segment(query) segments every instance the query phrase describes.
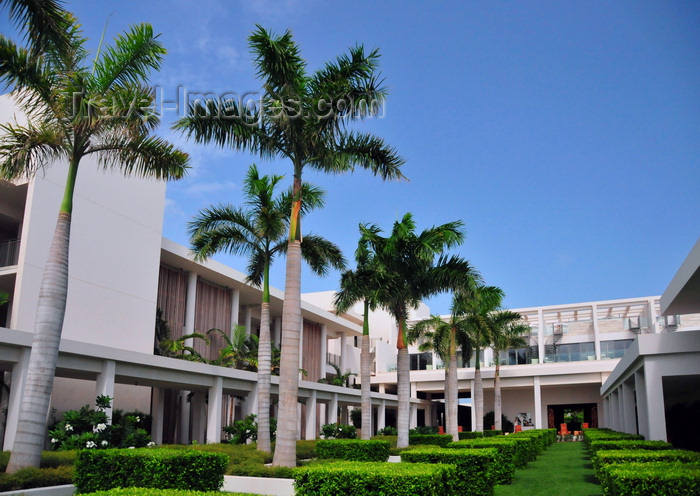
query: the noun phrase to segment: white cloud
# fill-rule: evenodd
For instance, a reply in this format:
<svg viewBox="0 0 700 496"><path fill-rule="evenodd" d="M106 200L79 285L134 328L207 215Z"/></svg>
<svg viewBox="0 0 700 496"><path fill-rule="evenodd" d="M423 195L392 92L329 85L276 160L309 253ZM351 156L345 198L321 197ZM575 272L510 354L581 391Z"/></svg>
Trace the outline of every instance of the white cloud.
<svg viewBox="0 0 700 496"><path fill-rule="evenodd" d="M214 194L221 192L226 192L239 189L235 182L228 181L223 182L199 182L188 185L184 190L185 194L191 197L200 198L209 197Z"/></svg>

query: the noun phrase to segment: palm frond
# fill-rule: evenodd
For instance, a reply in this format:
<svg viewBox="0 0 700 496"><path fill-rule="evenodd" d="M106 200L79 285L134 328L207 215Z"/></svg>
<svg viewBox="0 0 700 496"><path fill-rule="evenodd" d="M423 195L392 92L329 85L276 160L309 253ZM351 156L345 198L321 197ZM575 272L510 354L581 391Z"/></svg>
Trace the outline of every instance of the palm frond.
<svg viewBox="0 0 700 496"><path fill-rule="evenodd" d="M28 50L19 47L13 42L0 34L0 83L4 83L5 88L14 87L16 96L21 104L28 113L34 112L39 108L52 107L53 100L52 83L53 79L52 74L46 71L42 60L39 56L30 54Z"/></svg>
<svg viewBox="0 0 700 496"><path fill-rule="evenodd" d="M70 39L67 35L66 24L66 13L63 7L63 2L56 0L0 0L0 6L9 6L10 17L17 28L23 31L31 46L33 52L38 53L44 52L50 48L57 51L64 51L70 48Z"/></svg>
<svg viewBox="0 0 700 496"><path fill-rule="evenodd" d="M305 61L301 58L299 46L293 41L291 31L287 30L281 35L275 35L267 31L260 25L256 25L256 29L249 37L249 47L254 55L254 61L257 71L257 76L262 80L270 92L278 94L293 91L298 95L302 93L306 82Z"/></svg>
<svg viewBox="0 0 700 496"><path fill-rule="evenodd" d="M318 235L307 234L303 238L301 245L301 253L302 257L315 274L322 276L327 275L330 269L344 270L347 262L342 253L339 247L330 241Z"/></svg>
<svg viewBox="0 0 700 496"><path fill-rule="evenodd" d="M57 131L55 127L41 123L38 127L30 123L26 127L14 124L0 124L0 177L8 180L31 176L41 169L47 166L53 160L67 156L67 150L64 140L64 136Z"/></svg>
<svg viewBox="0 0 700 496"><path fill-rule="evenodd" d="M254 221L249 214L238 208L228 205L217 205L200 210L193 220L188 223L187 228L195 260L202 261L219 252L225 252L237 255L245 255L258 251L259 240L256 235Z"/></svg>

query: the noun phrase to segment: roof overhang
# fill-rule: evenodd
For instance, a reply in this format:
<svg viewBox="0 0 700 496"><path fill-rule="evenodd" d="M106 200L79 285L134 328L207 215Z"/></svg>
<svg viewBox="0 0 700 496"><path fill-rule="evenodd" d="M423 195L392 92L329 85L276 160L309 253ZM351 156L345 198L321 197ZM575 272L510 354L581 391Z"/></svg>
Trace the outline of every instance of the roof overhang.
<svg viewBox="0 0 700 496"><path fill-rule="evenodd" d="M661 312L662 315L678 315L694 313L700 313L700 238L698 240L662 295L660 300Z"/></svg>

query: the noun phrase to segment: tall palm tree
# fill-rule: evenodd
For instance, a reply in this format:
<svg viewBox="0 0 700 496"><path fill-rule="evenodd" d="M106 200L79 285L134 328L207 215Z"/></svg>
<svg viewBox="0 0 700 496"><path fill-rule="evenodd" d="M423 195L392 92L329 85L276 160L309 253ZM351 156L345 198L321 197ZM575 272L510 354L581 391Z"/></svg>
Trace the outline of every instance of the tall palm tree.
<svg viewBox="0 0 700 496"><path fill-rule="evenodd" d="M496 357L495 364L494 389L494 415L495 429L502 430L502 399L500 381L500 363L499 352L514 349L521 348L527 346L527 341L523 338L523 334L528 333L530 329L527 324L522 323L522 317L519 313L506 310L493 312L487 316L487 320L491 329L492 348Z"/></svg>
<svg viewBox="0 0 700 496"><path fill-rule="evenodd" d="M25 38L29 43L30 50L35 55L41 54L49 48L62 52L66 52L70 50L71 43L65 9L63 7L63 2L59 0L0 0L0 6L8 6L10 17L18 29L24 31Z"/></svg>
<svg viewBox="0 0 700 496"><path fill-rule="evenodd" d="M301 259L302 241L300 223L302 200L302 172L306 168L333 174L351 171L356 167L367 169L385 179L399 179L404 177L400 170L403 160L377 136L347 129L347 123L376 114L386 95L378 80L378 50L366 53L360 44L313 74L308 73L298 45L294 42L290 30L277 37L258 25L248 40L258 75L263 84L263 94L260 106L251 106L235 100L195 102L190 106L189 115L178 121L175 127L197 142L229 146L238 150L248 150L263 157L284 157L292 162L294 191L289 228L286 268L285 298L283 309L279 415L276 446L273 462L276 466L295 466L299 369L299 342L301 323Z"/></svg>
<svg viewBox="0 0 700 496"><path fill-rule="evenodd" d="M397 447L408 447L410 403L410 374L406 323L410 308L416 308L422 299L441 292L468 288L480 277L467 261L459 257L443 254L446 249L459 245L464 239L461 220L426 229L419 234L415 233L416 226L411 214L407 212L401 220L395 222L390 235L386 238L380 235L381 231L376 225L361 226L362 235L368 239L368 245L382 270L382 290L379 296L381 306L387 310L396 321L398 329L397 342L397 373L398 413L397 424L398 434Z"/></svg>
<svg viewBox="0 0 700 496"><path fill-rule="evenodd" d="M275 197L275 189L282 176L260 176L254 164L248 171L243 188L247 210L227 205L214 206L204 210L189 224L189 232L196 260L204 260L215 253L223 251L239 255L249 255L247 282L263 289L260 330L258 348L258 422L260 426L257 446L260 451L272 452L269 425L271 369L270 304L269 274L271 265L276 256L285 253L289 246L285 236L290 220L290 212L293 192ZM339 248L329 241L319 236L310 234L304 236L301 255L316 274L325 275L330 267L342 270L345 266L345 261ZM304 200L301 206L301 214L323 205L323 191L303 183Z"/></svg>
<svg viewBox="0 0 700 496"><path fill-rule="evenodd" d="M146 108L153 102L154 94L146 85L150 70L157 70L166 52L149 24L137 25L118 37L113 47L102 50L91 68L86 65L87 52L84 47L86 40L81 34L75 19L66 13L66 35L70 37L70 49L62 52L56 44L47 43L42 52L20 47L0 35L0 81L14 87L14 96L28 117L27 126L11 123L0 126L0 177L11 180L32 175L53 162L68 162L67 180L56 227L40 288L32 348L15 441L7 472L39 464L65 311L68 277L68 249L75 182L82 159L90 155L95 156L99 165L105 169L118 168L126 174L164 179L181 178L187 170L188 156L167 142L151 134L160 120Z"/></svg>
<svg viewBox="0 0 700 496"><path fill-rule="evenodd" d="M472 406L475 410L476 420L474 430L483 433L483 382L481 372L481 351L492 342L492 328L490 327L489 314L499 308L504 295L503 291L497 287L480 285L471 290L457 294L453 306L453 311L464 319L464 329L470 350L472 351L475 362L475 385L472 398Z"/></svg>
<svg viewBox="0 0 700 496"><path fill-rule="evenodd" d="M363 331L360 356L361 404L361 439L369 440L372 434L371 417L371 404L370 373L371 364L370 341L369 312L377 309L380 302L380 294L383 289L382 280L382 269L369 250L367 237L360 237L355 254L357 266L355 270L346 271L341 275L340 290L334 297L334 307L337 314L347 312L355 303L362 302L363 306Z"/></svg>

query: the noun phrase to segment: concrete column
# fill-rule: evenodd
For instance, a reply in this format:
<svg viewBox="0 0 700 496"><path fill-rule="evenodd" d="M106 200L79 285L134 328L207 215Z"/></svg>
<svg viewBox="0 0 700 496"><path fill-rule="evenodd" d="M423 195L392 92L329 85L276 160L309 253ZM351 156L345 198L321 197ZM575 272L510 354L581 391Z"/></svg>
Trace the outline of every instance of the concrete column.
<svg viewBox="0 0 700 496"><path fill-rule="evenodd" d="M534 414L535 416L534 420L536 429L543 429L543 411L541 401L541 382L539 376L535 376L533 379L534 401L535 410Z"/></svg>
<svg viewBox="0 0 700 496"><path fill-rule="evenodd" d="M152 441L158 445L162 444L163 440L164 413L165 399L165 389L154 387L152 388L151 407L152 424L151 431L151 435Z"/></svg>
<svg viewBox="0 0 700 496"><path fill-rule="evenodd" d="M612 419L613 430L620 431L622 426L621 423L622 412L621 411L621 397L620 399L621 391L618 387L613 394L612 411Z"/></svg>
<svg viewBox="0 0 700 496"><path fill-rule="evenodd" d="M425 409L425 424L429 426L433 425L433 408L432 395L429 393L425 395L427 396L428 405Z"/></svg>
<svg viewBox="0 0 700 496"><path fill-rule="evenodd" d="M214 378L214 384L209 389L208 393L207 420L206 443L217 443L221 442L222 422L223 388L223 378L219 376Z"/></svg>
<svg viewBox="0 0 700 496"><path fill-rule="evenodd" d="M544 329L545 325L543 313L542 309L538 309L538 345L539 363L544 363L545 353L545 336Z"/></svg>
<svg viewBox="0 0 700 496"><path fill-rule="evenodd" d="M386 426L386 401L383 399L379 401L378 409L377 430L382 429Z"/></svg>
<svg viewBox="0 0 700 496"><path fill-rule="evenodd" d="M278 347L280 347L281 341L281 325L282 321L281 317L277 317L273 319L273 344Z"/></svg>
<svg viewBox="0 0 700 496"><path fill-rule="evenodd" d="M642 434L646 439L650 439L649 424L649 407L646 394L646 385L643 370L639 370L635 372L635 387L637 402L637 409L639 434Z"/></svg>
<svg viewBox="0 0 700 496"><path fill-rule="evenodd" d="M609 395L603 398L603 419L599 418L599 427L610 427L609 423L610 413L610 397Z"/></svg>
<svg viewBox="0 0 700 496"><path fill-rule="evenodd" d="M317 400L316 391L312 389L310 396L306 402L306 421L305 436L306 440L312 440L316 439L316 429L317 419L316 412Z"/></svg>
<svg viewBox="0 0 700 496"><path fill-rule="evenodd" d="M192 438L199 443L204 443L206 438L206 409L205 396L203 392L195 392L191 400L193 433Z"/></svg>
<svg viewBox="0 0 700 496"><path fill-rule="evenodd" d="M321 349L320 372L320 379L326 378L327 358L327 328L326 324L321 324Z"/></svg>
<svg viewBox="0 0 700 496"><path fill-rule="evenodd" d="M233 330L238 324L239 315L240 309L240 290L233 288L231 290L231 336Z"/></svg>
<svg viewBox="0 0 700 496"><path fill-rule="evenodd" d="M622 384L623 400L623 415L622 419L623 423L623 431L632 434L637 434L637 426L635 410L634 387L633 383L626 382Z"/></svg>
<svg viewBox="0 0 700 496"><path fill-rule="evenodd" d="M179 444L189 444L191 439L190 436L190 424L191 402L186 401L190 392L189 391L180 391L180 414L178 430L178 440Z"/></svg>
<svg viewBox="0 0 700 496"><path fill-rule="evenodd" d="M409 428L413 428L417 427L417 406L415 403L411 403L410 408Z"/></svg>
<svg viewBox="0 0 700 496"><path fill-rule="evenodd" d="M242 406L242 411L245 416L252 414L258 415L258 404L257 383L246 397Z"/></svg>
<svg viewBox="0 0 700 496"><path fill-rule="evenodd" d="M659 315L656 312L656 303L654 298L648 298L648 306L649 322L652 332L657 333L661 332L660 326L658 320Z"/></svg>
<svg viewBox="0 0 700 496"><path fill-rule="evenodd" d="M338 396L334 393L331 398L328 409L328 414L327 423L338 423Z"/></svg>
<svg viewBox="0 0 700 496"><path fill-rule="evenodd" d="M347 371L346 366L347 361L346 342L346 337L344 333L339 333L340 343L340 363L339 368L340 366L341 373L345 373Z"/></svg>
<svg viewBox="0 0 700 496"><path fill-rule="evenodd" d="M644 371L644 381L645 387L648 417L648 428L649 436L645 439L650 440L659 440L666 441L666 426L665 411L661 371L654 359L649 357L645 360Z"/></svg>
<svg viewBox="0 0 700 496"><path fill-rule="evenodd" d="M249 335L252 334L252 307L249 305L244 308L244 325L246 329L246 333Z"/></svg>
<svg viewBox="0 0 700 496"><path fill-rule="evenodd" d="M102 362L102 371L97 375L96 386L96 396L104 395L112 398L111 407L105 410L108 423L111 424L112 412L114 405L114 397L115 377L116 363L112 360L106 360Z"/></svg>
<svg viewBox="0 0 700 496"><path fill-rule="evenodd" d="M28 371L30 348L22 348L18 362L13 365L9 398L8 403L3 450L8 452L12 449L18 424L18 418L21 405L23 388L26 380L26 376Z"/></svg>
<svg viewBox="0 0 700 496"><path fill-rule="evenodd" d="M598 310L597 304L592 304L592 319L594 335L594 345L596 361L601 359L600 334L597 316L598 315L597 308Z"/></svg>
<svg viewBox="0 0 700 496"><path fill-rule="evenodd" d="M470 406L471 413L471 427L473 432L476 428L476 410L474 400L475 380L471 379L470 382L470 386L471 408Z"/></svg>

